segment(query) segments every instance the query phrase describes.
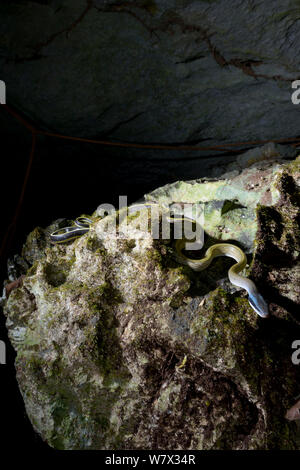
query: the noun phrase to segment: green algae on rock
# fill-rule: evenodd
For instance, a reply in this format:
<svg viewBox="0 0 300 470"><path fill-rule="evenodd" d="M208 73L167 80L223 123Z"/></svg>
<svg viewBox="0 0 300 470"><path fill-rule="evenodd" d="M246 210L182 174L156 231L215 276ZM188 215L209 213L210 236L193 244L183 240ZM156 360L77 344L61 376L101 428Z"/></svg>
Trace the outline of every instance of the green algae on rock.
<svg viewBox="0 0 300 470"><path fill-rule="evenodd" d="M299 202L300 158L292 162L260 161L213 181L178 182L155 191L145 198L163 203L202 203L205 208L205 227L208 243L217 240L233 240L249 253L249 274L270 303L271 319L260 319L250 307L243 291L232 286L227 279L228 259L220 258L204 272L196 273L187 267L178 265L172 255L172 246L168 246L137 227L134 218L128 217L126 229L119 223L117 232L109 231L105 219L96 221L88 234L66 245L50 245L45 230L37 229L28 236L22 255L31 266L20 287L12 291L5 305L9 337L17 353L16 362L17 378L28 415L35 429L50 446L63 449L297 449L296 425L285 420L285 414L299 391L300 373L291 361L291 343L300 334L299 315L300 296L299 289Z"/></svg>

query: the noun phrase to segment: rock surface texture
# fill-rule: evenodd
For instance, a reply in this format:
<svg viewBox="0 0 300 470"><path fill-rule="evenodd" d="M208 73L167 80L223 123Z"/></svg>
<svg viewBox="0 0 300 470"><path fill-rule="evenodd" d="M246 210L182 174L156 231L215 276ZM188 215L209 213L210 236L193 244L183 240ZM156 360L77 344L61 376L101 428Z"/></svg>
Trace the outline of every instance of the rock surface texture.
<svg viewBox="0 0 300 470"><path fill-rule="evenodd" d="M78 136L104 136L128 141L182 143L194 143L203 140L206 144L258 139L293 137L299 134L298 120L299 108L291 103L291 82L300 78L298 50L296 46L300 40L298 0L255 1L217 0L211 1L171 0L158 1L152 0L123 1L113 0L60 0L36 1L2 0L0 7L0 59L1 79L6 82L9 101L39 124L53 130Z"/></svg>
<svg viewBox="0 0 300 470"><path fill-rule="evenodd" d="M268 159L252 162L249 154L240 160L240 168L230 169L221 178L177 183L166 186L146 195L146 199L166 203L201 203L205 209L205 247L217 240L232 241L242 247L249 256L249 266L244 273L253 279L268 302L271 314L269 319L260 319L249 306L244 290L236 288L229 283L226 273L232 261L219 257L207 270L197 273L173 260L173 244L153 239L150 233L141 230L132 216L120 221L115 234L107 224L108 217L100 220L94 212L95 223L87 234L67 245L49 245L48 230L37 229L29 235L23 249L22 258L30 266L21 286L11 291L5 306L9 336L17 353L16 364L17 378L29 417L35 429L49 445L62 449L299 449L296 424L284 418L299 392L300 368L291 362L292 342L300 337L299 209L300 158L287 162L270 154Z"/></svg>
<svg viewBox="0 0 300 470"><path fill-rule="evenodd" d="M211 146L247 141L298 137L300 105L292 104L292 82L300 77L298 46L300 39L298 0L241 1L235 0L193 1L189 0L138 0L134 1L112 0L1 0L0 5L0 79L6 82L8 104L12 105L39 128L71 136L149 144L172 144L176 149L159 151L147 149L105 147L39 136L37 150L39 158L47 163L51 178L57 179L56 168L64 165L65 178L76 179L77 173L70 161L77 161L80 171L85 171L85 178L91 180L90 167L96 174L104 169L114 187L129 181L138 188L133 198L171 181L191 179L209 175L212 168L234 159L235 155L220 156L218 151L177 150L176 146L191 145ZM0 114L0 132L10 153L24 154L29 145L22 134L20 125L4 112ZM84 207L93 207L96 197L85 195ZM80 163L83 152L87 157L85 170ZM130 190L128 185L122 191L127 195Z"/></svg>

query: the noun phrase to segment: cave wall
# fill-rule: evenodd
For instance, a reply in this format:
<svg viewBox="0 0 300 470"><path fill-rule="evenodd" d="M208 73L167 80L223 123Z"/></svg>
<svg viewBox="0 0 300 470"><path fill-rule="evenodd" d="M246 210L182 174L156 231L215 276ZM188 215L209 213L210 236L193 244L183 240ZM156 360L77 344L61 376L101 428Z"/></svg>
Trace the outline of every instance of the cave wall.
<svg viewBox="0 0 300 470"><path fill-rule="evenodd" d="M299 107L291 102L292 82L300 77L297 47L299 35L300 2L295 0L267 1L216 0L212 1L170 0L107 1L99 0L3 0L0 5L0 79L6 82L7 102L39 128L72 136L130 142L157 144L213 146L240 141L286 138L299 136ZM25 233L38 224L44 225L61 216L75 217L80 212L92 212L101 201L115 203L116 195L127 194L131 202L159 186L175 181L223 174L228 163L235 161L236 154L223 155L216 151L162 150L111 148L38 136L35 160L27 189L23 216ZM0 118L1 152L4 157L2 169L13 181L4 207L8 222L15 205L30 149L30 134L1 109ZM32 209L38 200L42 208L33 214ZM74 190L79 183L82 190Z"/></svg>
<svg viewBox="0 0 300 470"><path fill-rule="evenodd" d="M295 0L259 1L216 0L212 1L170 0L107 1L99 0L50 0L46 1L18 1L0 2L0 61L1 79L6 81L8 100L41 126L63 133L80 136L94 136L138 142L192 143L203 141L207 144L280 137L293 137L299 133L298 120L299 108L291 103L291 82L300 77L297 44L300 40L300 2Z"/></svg>

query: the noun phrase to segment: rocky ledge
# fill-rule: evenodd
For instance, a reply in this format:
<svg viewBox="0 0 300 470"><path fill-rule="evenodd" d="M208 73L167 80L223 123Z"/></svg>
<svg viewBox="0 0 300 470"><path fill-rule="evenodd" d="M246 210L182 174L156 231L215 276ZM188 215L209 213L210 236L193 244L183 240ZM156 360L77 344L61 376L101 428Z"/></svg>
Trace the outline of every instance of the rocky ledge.
<svg viewBox="0 0 300 470"><path fill-rule="evenodd" d="M35 429L50 446L61 449L295 449L300 446L296 423L286 420L285 415L300 392L300 367L292 363L292 342L300 337L299 209L300 158L283 162L278 147L268 147L242 155L237 164L220 177L171 184L146 195L146 199L161 203L202 203L205 214L205 245L219 240L235 242L247 253L249 263L244 274L253 279L270 305L270 319L261 319L249 306L245 291L230 285L226 273L232 261L220 257L205 271L196 273L186 266L179 265L174 258L172 245L152 238L150 233L142 232L136 225L134 217L128 217L126 229L119 223L117 233L103 237L107 218L100 219L96 211L93 215L95 223L87 234L68 244L50 245L48 231L65 223L59 220L46 229L36 228L28 237L21 257L15 257L15 265L22 266L23 281L16 283L4 305L10 339L16 351L16 372L27 413Z"/></svg>

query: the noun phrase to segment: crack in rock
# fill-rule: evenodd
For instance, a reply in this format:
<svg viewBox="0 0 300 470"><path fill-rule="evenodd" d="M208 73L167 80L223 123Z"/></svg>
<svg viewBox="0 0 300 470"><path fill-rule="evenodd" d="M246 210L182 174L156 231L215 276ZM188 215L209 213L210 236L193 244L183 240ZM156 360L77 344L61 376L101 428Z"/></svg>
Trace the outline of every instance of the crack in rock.
<svg viewBox="0 0 300 470"><path fill-rule="evenodd" d="M183 18L178 15L174 15L171 19L165 20L160 26L154 27L149 26L133 9L138 9L143 11L152 16L155 13L153 4L144 3L139 5L132 2L114 2L100 7L92 0L86 0L86 6L77 19L76 19L67 27L53 34L46 40L37 44L33 47L34 52L31 56L25 57L16 56L12 59L6 57L6 62L22 63L28 61L36 61L47 57L41 54L41 50L50 44L59 36L66 33L67 37L85 17L92 8L96 9L100 13L124 13L133 17L148 31L151 38L154 34L159 41L160 39L158 32L168 32L173 35L172 26L179 26L183 34L190 33L196 33L200 34L200 39L207 44L209 50L216 63L222 67L226 67L231 66L240 69L243 73L256 79L260 78L268 80L291 82L299 79L300 77L288 78L281 75L270 75L256 72L252 69L265 63L259 60L244 60L239 58L235 58L228 60L224 56L211 41L211 37L214 33L209 34L207 30L200 26L191 24L186 24ZM200 54L174 64L185 64L203 58L204 56Z"/></svg>
<svg viewBox="0 0 300 470"><path fill-rule="evenodd" d="M48 39L33 46L34 52L31 56L25 57L16 56L12 59L6 57L6 62L22 63L32 61L39 60L48 57L41 54L41 50L49 45L59 36L65 33L67 37L78 25L82 21L93 6L93 0L86 0L86 6L77 19L76 19L67 27L50 35Z"/></svg>
<svg viewBox="0 0 300 470"><path fill-rule="evenodd" d="M215 34L213 33L208 34L208 31L198 25L186 24L182 18L178 16L174 16L172 19L167 21L159 27L154 30L158 31L167 32L171 34L175 34L169 29L176 25L180 27L183 34L188 33L200 33L200 39L206 43L211 54L216 62L222 67L232 66L241 70L245 74L257 78L263 78L269 80L284 81L291 82L300 78L298 77L293 78L287 78L280 75L275 75L271 76L266 74L256 73L253 69L253 67L257 67L264 64L263 61L252 60L234 59L227 60L212 42L210 38Z"/></svg>

